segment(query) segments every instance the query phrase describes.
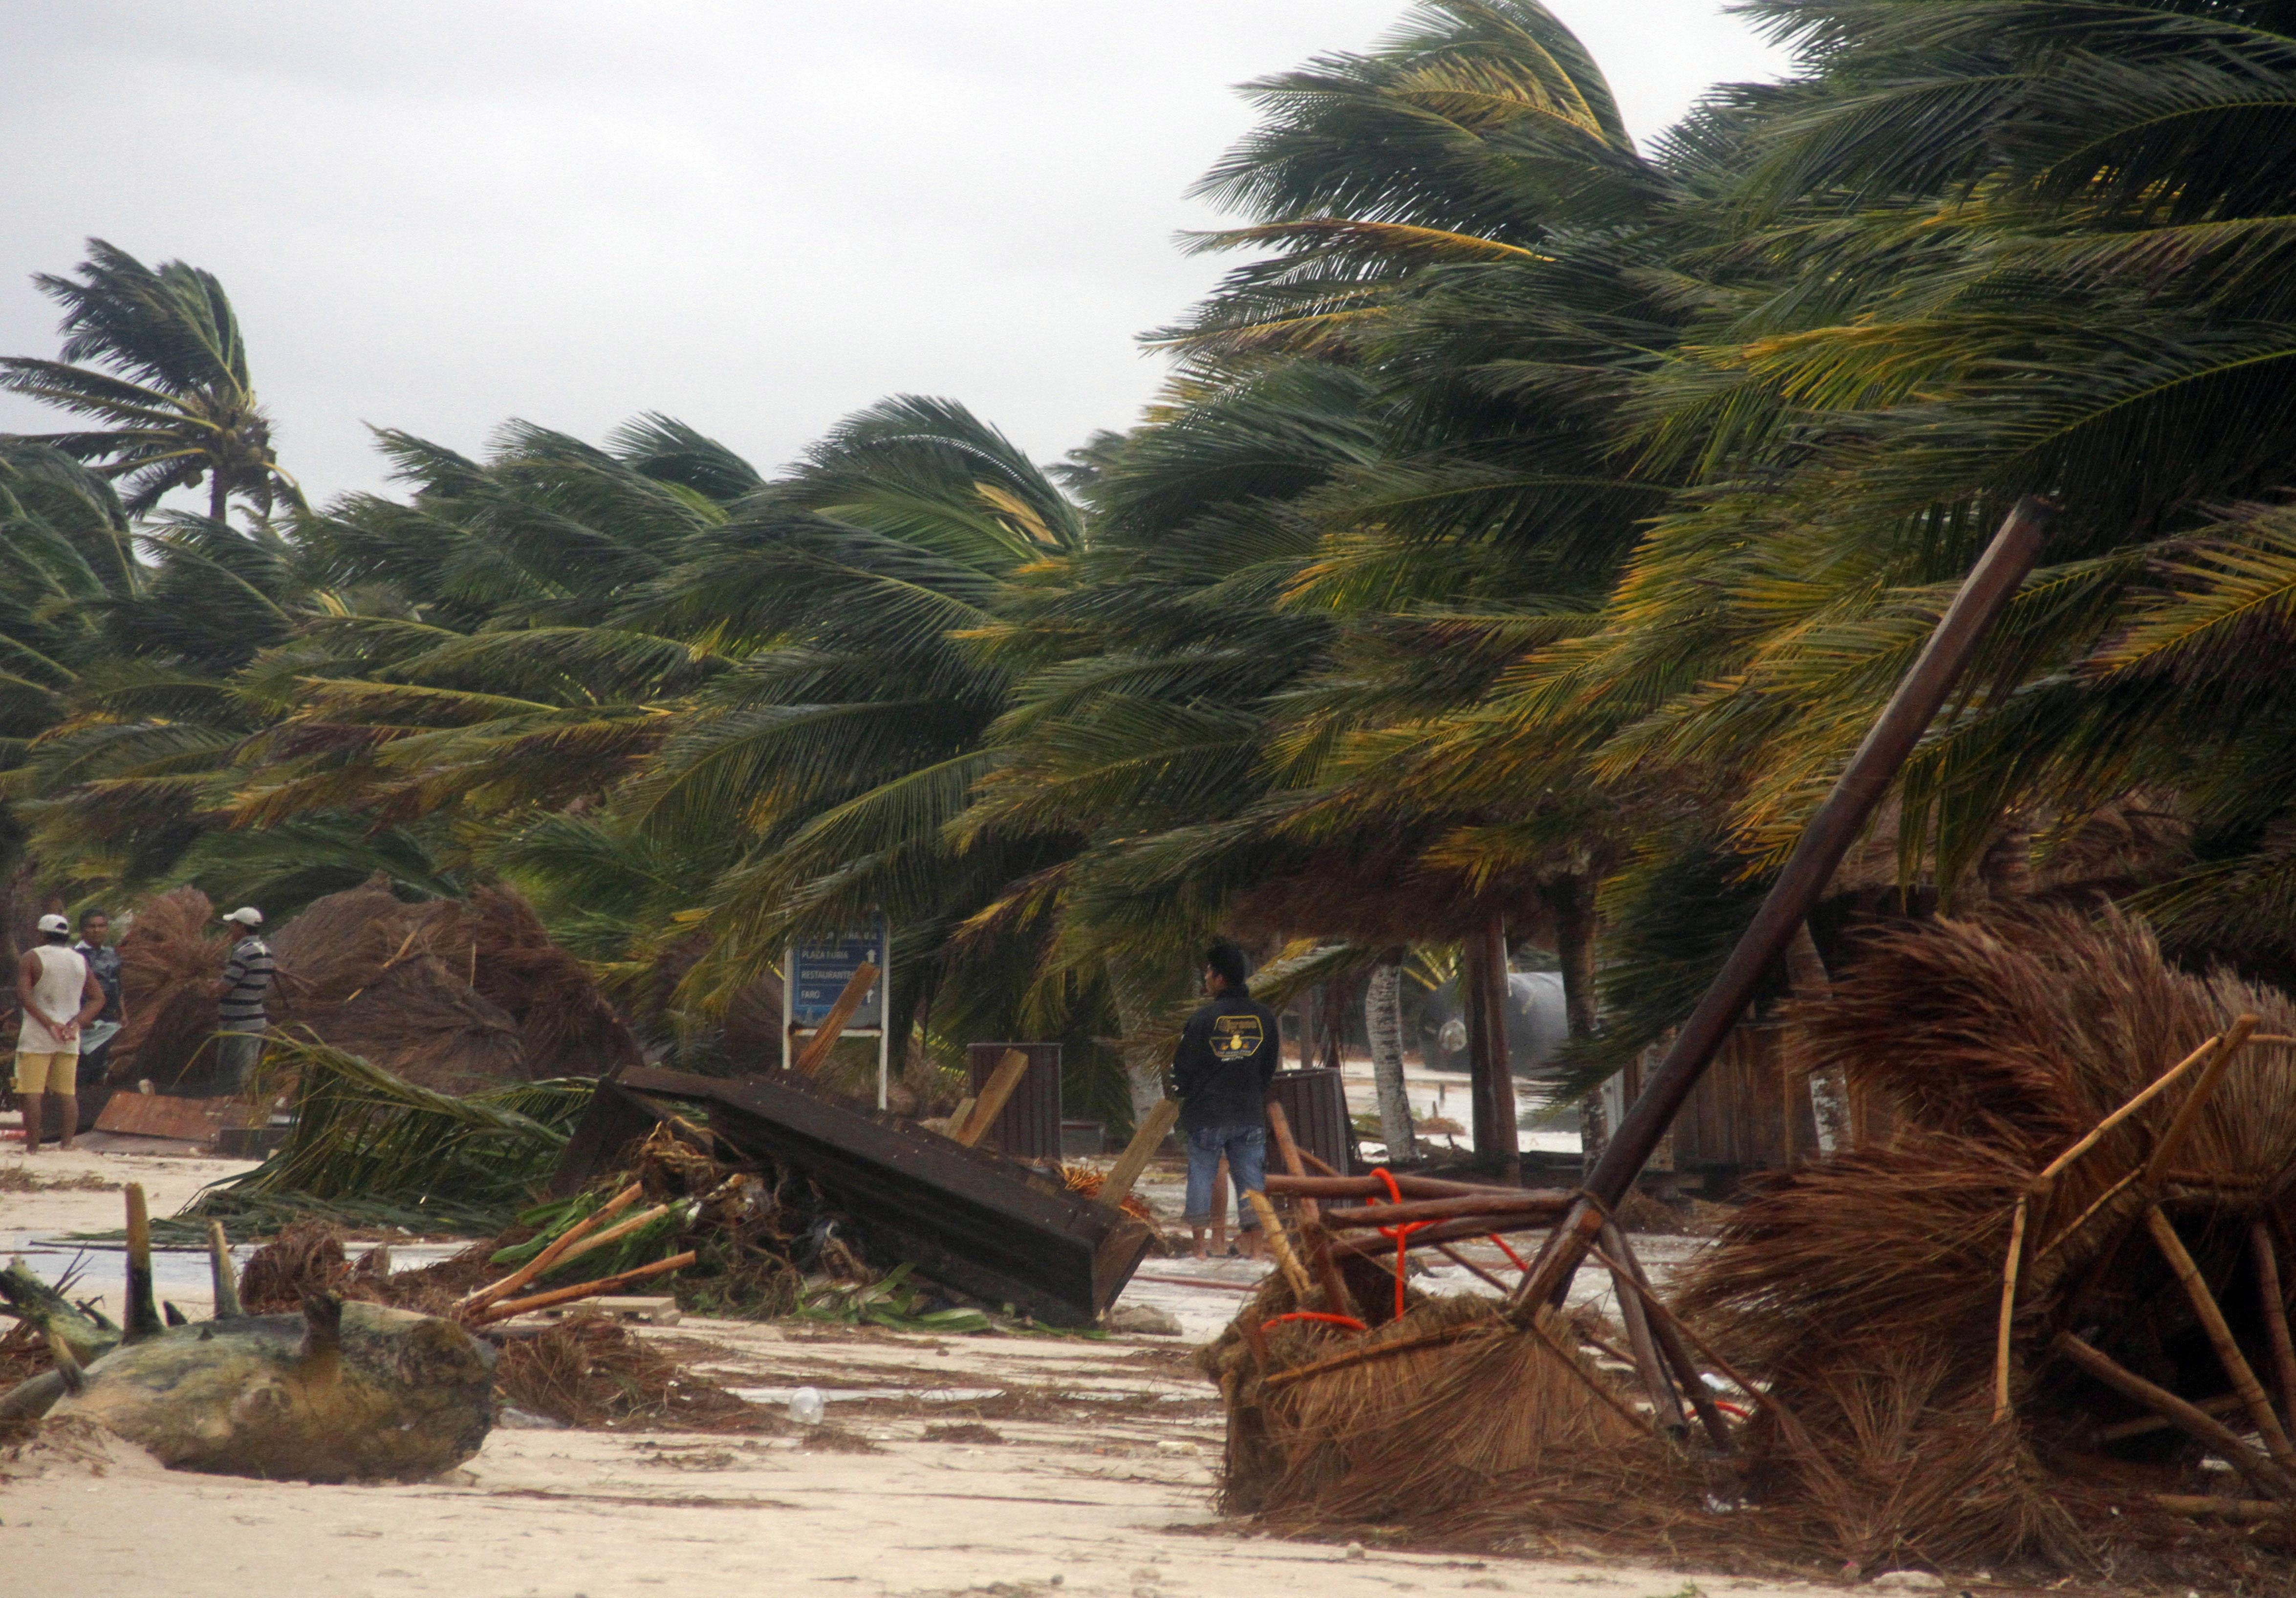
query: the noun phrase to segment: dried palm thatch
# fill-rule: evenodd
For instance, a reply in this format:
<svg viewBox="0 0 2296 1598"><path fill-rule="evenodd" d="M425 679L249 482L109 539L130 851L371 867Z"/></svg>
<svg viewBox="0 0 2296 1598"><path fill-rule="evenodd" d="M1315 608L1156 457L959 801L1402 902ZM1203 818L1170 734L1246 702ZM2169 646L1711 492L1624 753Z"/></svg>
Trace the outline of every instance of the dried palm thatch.
<svg viewBox="0 0 2296 1598"><path fill-rule="evenodd" d="M480 994L515 1020L523 1041L528 1075L534 1078L603 1075L642 1061L637 1044L579 960L553 941L529 904L512 888L496 884L478 889L471 903L476 953L473 983Z"/></svg>
<svg viewBox="0 0 2296 1598"><path fill-rule="evenodd" d="M232 940L218 930L211 901L196 889L182 888L160 896L138 909L133 926L119 944L127 1021L111 1053L111 1074L117 1078L146 1078L165 1089L197 1080L214 1058L209 1042L217 1028L217 1006L209 987L221 975Z"/></svg>
<svg viewBox="0 0 2296 1598"><path fill-rule="evenodd" d="M582 1314L528 1337L505 1341L495 1369L498 1390L506 1403L576 1427L779 1435L790 1429L786 1420L703 1379L603 1315Z"/></svg>
<svg viewBox="0 0 2296 1598"><path fill-rule="evenodd" d="M1220 1386L1229 1421L1221 1507L1294 1530L1402 1522L1419 1527L1476 1511L1497 1497L1549 1526L1584 1529L1617 1524L1630 1487L1651 1513L1669 1520L1696 1510L1697 1476L1633 1411L1634 1396L1579 1351L1574 1325L1552 1311L1518 1323L1485 1297L1407 1295L1403 1315L1393 1315L1393 1274L1362 1257L1340 1256L1351 1294L1375 1323L1363 1334L1315 1322L1277 1320L1304 1307L1281 1273L1272 1274L1231 1328L1201 1356Z"/></svg>
<svg viewBox="0 0 2296 1598"><path fill-rule="evenodd" d="M273 942L280 971L275 1018L282 1027L299 1028L408 1080L444 1092L464 1093L510 1081L596 1075L639 1058L636 1043L578 960L554 942L525 901L506 887L482 888L468 904L449 900L402 903L380 874L360 887L320 898L286 925Z"/></svg>
<svg viewBox="0 0 2296 1598"><path fill-rule="evenodd" d="M2197 1446L2153 1431L2134 1450L2114 1446L2102 1429L2143 1414L2130 1400L2065 1364L2057 1339L2074 1332L2151 1381L2196 1402L2218 1400L2234 1382L2156 1233L2165 1225L2197 1262L2251 1366L2269 1371L2274 1356L2251 1245L2296 1184L2296 1049L2260 1044L2233 1055L2219 1077L2196 1068L2113 1127L2043 1185L2043 1171L2168 1070L2247 1014L2268 1035L2296 1033L2296 1009L2284 995L2172 969L2140 922L2046 909L1895 931L1873 939L1829 998L1800 1007L1800 1064L1840 1071L1898 1106L1890 1140L1808 1162L1762 1182L1696 1270L1678 1304L1799 1422L1807 1439L1789 1438L1766 1413L1752 1438L1778 1502L1803 1514L1815 1541L1864 1566L1917 1560L1949 1567L2030 1559L2061 1569L2096 1569L2136 1522L2120 1510L2136 1485L2163 1494L2207 1492ZM2110 1501L2094 1485L2109 1479L2122 1490ZM2286 1233L2267 1233L2284 1260Z"/></svg>

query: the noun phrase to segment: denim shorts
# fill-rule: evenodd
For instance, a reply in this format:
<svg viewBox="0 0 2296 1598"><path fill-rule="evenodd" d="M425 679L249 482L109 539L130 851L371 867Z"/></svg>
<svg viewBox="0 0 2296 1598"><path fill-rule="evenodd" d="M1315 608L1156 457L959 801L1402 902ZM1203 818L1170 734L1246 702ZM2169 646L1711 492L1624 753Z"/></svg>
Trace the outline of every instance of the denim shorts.
<svg viewBox="0 0 2296 1598"><path fill-rule="evenodd" d="M1188 1168L1185 1222L1193 1226L1209 1225L1219 1160L1225 1153L1236 1195L1236 1222L1240 1231L1258 1228L1259 1218L1242 1195L1263 1190L1267 1131L1264 1124L1194 1128L1185 1134Z"/></svg>

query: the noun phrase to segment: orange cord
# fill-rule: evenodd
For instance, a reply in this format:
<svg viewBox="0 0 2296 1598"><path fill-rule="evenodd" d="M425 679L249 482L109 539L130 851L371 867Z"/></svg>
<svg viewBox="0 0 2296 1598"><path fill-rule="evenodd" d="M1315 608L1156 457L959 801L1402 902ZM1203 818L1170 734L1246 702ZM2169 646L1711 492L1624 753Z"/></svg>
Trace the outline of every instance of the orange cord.
<svg viewBox="0 0 2296 1598"><path fill-rule="evenodd" d="M1521 1274L1528 1274L1531 1268L1530 1265L1525 1261L1496 1233L1489 1233L1488 1240L1500 1249Z"/></svg>
<svg viewBox="0 0 2296 1598"><path fill-rule="evenodd" d="M1294 1311L1277 1315L1263 1323L1260 1329L1263 1333L1278 1323L1289 1321L1301 1321L1323 1323L1339 1325L1359 1332L1369 1331L1365 1323L1351 1316L1324 1312L1305 1311Z"/></svg>
<svg viewBox="0 0 2296 1598"><path fill-rule="evenodd" d="M1395 1318L1399 1320L1405 1313L1408 1239L1413 1233L1435 1224L1427 1220L1379 1227L1380 1234L1394 1241L1397 1248L1395 1272ZM1371 1174L1382 1179L1389 1189L1390 1203L1402 1203L1398 1184L1386 1167L1375 1168Z"/></svg>

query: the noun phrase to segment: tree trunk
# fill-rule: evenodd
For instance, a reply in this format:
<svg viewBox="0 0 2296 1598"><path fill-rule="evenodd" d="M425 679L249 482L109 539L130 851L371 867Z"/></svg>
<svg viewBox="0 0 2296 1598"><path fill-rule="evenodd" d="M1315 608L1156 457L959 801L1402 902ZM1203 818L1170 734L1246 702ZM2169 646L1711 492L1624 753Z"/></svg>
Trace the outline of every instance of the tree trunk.
<svg viewBox="0 0 2296 1598"><path fill-rule="evenodd" d="M1827 1155L1848 1148L1853 1140L1852 1116L1846 1080L1838 1066L1810 1074L1808 1085L1818 1150ZM1831 996L1830 979L1805 919L1788 946L1785 959L1789 988L1794 1001L1820 1000Z"/></svg>
<svg viewBox="0 0 2296 1598"><path fill-rule="evenodd" d="M228 488L223 473L217 468L209 471L209 515L210 520L220 521L224 520L227 510Z"/></svg>
<svg viewBox="0 0 2296 1598"><path fill-rule="evenodd" d="M1403 947L1386 949L1371 972L1365 987L1365 1014L1374 1068L1382 1133L1390 1162L1414 1162L1419 1157L1405 1078L1404 1031L1401 996Z"/></svg>
<svg viewBox="0 0 2296 1598"><path fill-rule="evenodd" d="M1463 941L1460 987L1467 1022L1473 1112L1473 1135L1478 1159L1506 1180L1516 1180L1520 1174L1520 1137L1505 1023L1507 966L1504 920L1496 916Z"/></svg>
<svg viewBox="0 0 2296 1598"><path fill-rule="evenodd" d="M1593 1035L1599 1023L1599 996L1596 988L1595 883L1591 877L1575 874L1561 882L1554 895L1557 952L1563 984L1568 1034L1574 1040ZM1591 1171L1609 1142L1611 1120L1601 1088L1587 1095L1580 1104L1582 1169Z"/></svg>
<svg viewBox="0 0 2296 1598"><path fill-rule="evenodd" d="M1145 1041L1154 1027L1157 1006L1154 995L1132 960L1111 957L1105 962L1105 971L1123 1034L1119 1045L1127 1074L1136 1128L1166 1095L1164 1078L1168 1058L1161 1048Z"/></svg>

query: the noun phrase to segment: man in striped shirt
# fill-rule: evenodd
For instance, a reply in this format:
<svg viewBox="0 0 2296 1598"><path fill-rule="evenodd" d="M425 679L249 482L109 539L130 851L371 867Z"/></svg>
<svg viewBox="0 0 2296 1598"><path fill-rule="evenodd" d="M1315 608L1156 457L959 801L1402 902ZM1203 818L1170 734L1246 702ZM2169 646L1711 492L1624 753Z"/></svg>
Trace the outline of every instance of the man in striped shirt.
<svg viewBox="0 0 2296 1598"><path fill-rule="evenodd" d="M272 951L258 932L264 917L253 906L242 906L222 918L237 928L240 935L230 952L222 977L209 989L219 1001L217 1086L222 1094L237 1095L245 1091L259 1060L263 1036L268 1028L266 1000L275 969Z"/></svg>

